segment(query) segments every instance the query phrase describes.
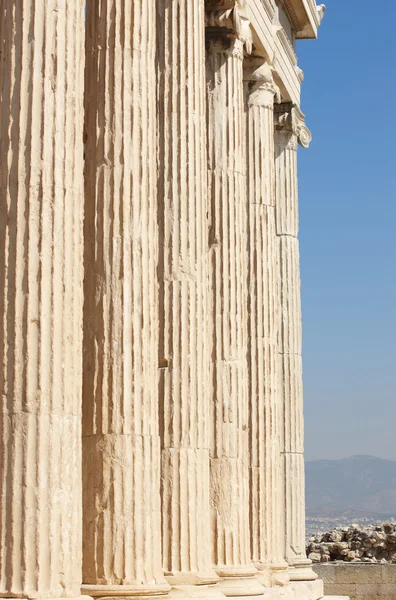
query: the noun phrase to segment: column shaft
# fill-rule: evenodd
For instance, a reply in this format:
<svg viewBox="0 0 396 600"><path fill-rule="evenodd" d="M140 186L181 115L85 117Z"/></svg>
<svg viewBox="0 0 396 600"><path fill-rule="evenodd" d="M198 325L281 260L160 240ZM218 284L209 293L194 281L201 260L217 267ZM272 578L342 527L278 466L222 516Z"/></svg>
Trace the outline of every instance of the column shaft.
<svg viewBox="0 0 396 600"><path fill-rule="evenodd" d="M211 378L212 382L211 499L213 542L213 557L217 572L224 579L222 590L227 596L262 594L262 588L254 578L256 570L250 561L249 490L247 327L247 296L246 244L247 238L243 71L243 44L240 39L215 38L209 39L207 57L208 121L208 153L210 188L210 272L209 277L210 299L210 331L212 366Z"/></svg>
<svg viewBox="0 0 396 600"><path fill-rule="evenodd" d="M86 20L86 169L85 266L83 428L83 479L84 537L83 571L84 591L95 596L163 595L169 588L163 577L161 565L160 468L159 410L158 399L157 215L155 29L155 0L104 0L100 3L88 1Z"/></svg>
<svg viewBox="0 0 396 600"><path fill-rule="evenodd" d="M81 580L81 419L82 278L83 166L83 94L84 12L82 4L76 1L47 0L37 3L30 0L0 3L0 363L0 392L2 399L0 418L0 597L41 598L79 597Z"/></svg>
<svg viewBox="0 0 396 600"><path fill-rule="evenodd" d="M158 23L159 89L159 176L160 284L160 401L163 412L161 427L162 462L162 498L163 566L168 581L174 585L215 583L219 578L212 569L209 491L209 400L207 339L205 325L207 318L207 197L205 69L205 23L204 0L157 1Z"/></svg>
<svg viewBox="0 0 396 600"><path fill-rule="evenodd" d="M287 581L286 571L287 565L284 559L281 538L281 515L280 511L281 491L280 430L278 392L278 306L277 285L278 245L276 233L275 195L274 130L273 104L276 91L270 68L266 64L257 67L257 59L252 59L250 70L247 63L245 71L247 102L248 244L249 270L248 275L249 291L248 356L249 378L249 409L251 533L251 549L253 562L259 570L260 581L266 586Z"/></svg>
<svg viewBox="0 0 396 600"><path fill-rule="evenodd" d="M277 117L275 137L276 191L276 223L278 239L279 265L279 378L281 397L282 438L281 445L284 513L283 524L285 544L285 557L291 567L290 576L292 580L307 580L317 578L310 567L312 561L306 560L305 547L305 503L304 458L303 400L302 377L302 338L300 284L300 265L298 235L297 139L300 129L295 119L295 109L288 105L280 105Z"/></svg>

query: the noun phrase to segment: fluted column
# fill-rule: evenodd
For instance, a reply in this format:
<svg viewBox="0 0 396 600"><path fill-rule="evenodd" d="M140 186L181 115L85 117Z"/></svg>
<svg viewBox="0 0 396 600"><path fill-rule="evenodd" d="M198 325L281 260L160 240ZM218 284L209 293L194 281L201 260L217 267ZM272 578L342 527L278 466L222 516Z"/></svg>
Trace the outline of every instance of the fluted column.
<svg viewBox="0 0 396 600"><path fill-rule="evenodd" d="M81 580L81 468L82 298L83 146L83 107L84 5L76 0L10 1L0 2L0 390L2 400L0 420L0 597L41 598L79 597Z"/></svg>
<svg viewBox="0 0 396 600"><path fill-rule="evenodd" d="M247 327L247 296L246 244L247 238L245 147L244 128L243 57L243 41L232 35L221 34L216 26L223 23L218 13L209 16L207 34L208 148L210 216L209 284L210 294L209 336L211 343L212 367L211 371L212 401L211 407L212 427L210 470L211 478L211 517L213 536L213 558L216 570L223 579L221 587L224 594L232 596L260 595L263 590L255 577L257 571L250 561L249 486ZM233 20L229 25L235 29L235 15L230 14Z"/></svg>
<svg viewBox="0 0 396 600"><path fill-rule="evenodd" d="M248 229L248 260L249 310L248 337L250 488L251 518L251 550L253 562L259 571L259 579L264 585L283 584L288 581L287 564L283 555L283 541L281 533L281 485L280 426L278 376L278 340L279 314L277 288L278 245L276 231L275 197L274 126L274 96L280 94L274 83L270 67L261 59L254 58L245 63L245 78L247 121Z"/></svg>
<svg viewBox="0 0 396 600"><path fill-rule="evenodd" d="M85 592L98 597L156 596L167 593L169 587L163 576L161 564L160 465L159 411L158 398L157 215L155 29L155 0L104 0L87 2L86 29L86 167L85 268L83 428L83 499L84 521L83 578Z"/></svg>
<svg viewBox="0 0 396 600"><path fill-rule="evenodd" d="M303 398L302 379L302 339L300 285L300 269L298 233L297 142L308 148L311 138L309 131L304 124L302 112L291 104L284 104L277 107L275 135L276 193L276 227L278 238L279 266L279 366L281 401L282 435L281 449L282 457L283 503L283 527L285 543L285 557L291 567L290 572L290 580L311 580L317 577L312 570L311 561L306 558L305 547L305 483L304 460Z"/></svg>
<svg viewBox="0 0 396 600"><path fill-rule="evenodd" d="M162 464L162 510L163 568L168 581L174 586L173 594L180 594L213 596L215 591L202 585L217 583L219 578L212 567L209 491L209 434L210 430L207 338L205 328L207 317L207 197L205 69L205 23L204 0L157 0L158 26L159 88L159 197L160 263L159 268L160 292L160 344L159 348Z"/></svg>

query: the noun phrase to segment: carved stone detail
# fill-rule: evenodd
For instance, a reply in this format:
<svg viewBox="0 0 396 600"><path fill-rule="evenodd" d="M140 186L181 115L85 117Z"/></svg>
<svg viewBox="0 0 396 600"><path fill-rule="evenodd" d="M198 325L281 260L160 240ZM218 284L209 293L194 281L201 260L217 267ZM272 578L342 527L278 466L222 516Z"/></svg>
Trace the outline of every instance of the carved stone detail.
<svg viewBox="0 0 396 600"><path fill-rule="evenodd" d="M312 135L305 123L305 117L299 107L291 103L283 103L278 106L276 110L275 123L276 129L281 130L283 129L289 131L295 135L300 145L305 148L308 148L312 140Z"/></svg>
<svg viewBox="0 0 396 600"><path fill-rule="evenodd" d="M303 73L297 65L294 40L315 36L326 7L309 0L0 0L0 397L0 599L40 600L121 599L221 600L230 599L317 600L324 594L304 550L304 471L301 308L298 227L297 148L310 146L311 136L299 106Z"/></svg>
<svg viewBox="0 0 396 600"><path fill-rule="evenodd" d="M83 482L84 520L83 589L86 594L97 597L164 596L171 589L164 577L161 564L160 467L159 409L158 398L158 346L159 339L157 263L158 259L156 137L156 62L155 0L102 0L99 11L96 2L87 2L86 27L86 99L85 278L83 423Z"/></svg>
<svg viewBox="0 0 396 600"><path fill-rule="evenodd" d="M280 423L278 411L278 347L277 248L275 201L274 124L273 106L275 98L280 100L280 92L273 79L272 69L264 60L253 58L245 62L247 130L248 230L248 255L249 307L248 338L249 396L249 427L251 531L251 549L253 561L259 572L259 580L267 587L277 584L284 584L288 582L287 567L278 533L281 529L281 500Z"/></svg>
<svg viewBox="0 0 396 600"><path fill-rule="evenodd" d="M274 101L280 104L281 100L281 93L279 87L274 83L273 70L267 62L261 58L251 57L245 60L244 67L244 80L249 83L248 89L249 93L249 102L254 102L254 92L257 90L269 92L269 100L267 106L273 108ZM262 101L260 101L260 105L262 105Z"/></svg>
<svg viewBox="0 0 396 600"><path fill-rule="evenodd" d="M207 323L207 185L205 69L205 21L203 0L174 0L157 3L159 74L158 104L159 144L159 209L158 213L160 258L159 265L159 313L160 338L159 355L166 360L166 367L160 370L159 398L163 413L161 428L162 464L162 512L163 568L168 581L173 586L172 595L215 595L204 584L214 584L220 579L212 568L209 486L209 441L210 419L209 403L210 385L205 375L209 368L208 343L203 323ZM182 169L174 169L175 161L182 161L188 159ZM177 79L171 75L176 72L181 74Z"/></svg>
<svg viewBox="0 0 396 600"><path fill-rule="evenodd" d="M304 581L313 580L317 577L311 567L311 562L305 557L305 526L303 405L302 370L302 338L298 231L297 139L303 147L308 147L311 137L309 130L305 126L302 112L295 106L290 103L275 106L275 156L276 178L276 217L278 241L278 269L279 319L278 340L279 362L279 394L281 426L282 484L283 527L284 555L290 566L290 578L294 581Z"/></svg>
<svg viewBox="0 0 396 600"><path fill-rule="evenodd" d="M250 559L249 512L248 383L247 352L247 280L245 253L247 238L243 76L243 64L239 39L229 39L229 47L210 38L207 53L208 158L209 172L209 279L209 332L211 362L211 408L212 430L210 455L211 493L212 552L215 568L221 579L220 589L227 596L262 596L263 588L255 578L257 572Z"/></svg>
<svg viewBox="0 0 396 600"><path fill-rule="evenodd" d="M0 347L0 598L80 598L82 536L81 477L81 427L83 264L83 167L84 15L81 2L73 0L40 1L21 0L0 2Z"/></svg>
<svg viewBox="0 0 396 600"><path fill-rule="evenodd" d="M251 54L253 41L252 40L252 34L249 21L241 12L241 2L234 1L232 8L222 9L224 8L218 8L206 11L206 27L209 28L230 30L228 36L235 36L243 42L247 54ZM225 32L213 31L210 37L214 38L214 37L225 34Z"/></svg>
<svg viewBox="0 0 396 600"><path fill-rule="evenodd" d="M326 10L326 6L323 4L322 4L318 6L317 7L318 22L317 25L320 25L324 17L324 15Z"/></svg>

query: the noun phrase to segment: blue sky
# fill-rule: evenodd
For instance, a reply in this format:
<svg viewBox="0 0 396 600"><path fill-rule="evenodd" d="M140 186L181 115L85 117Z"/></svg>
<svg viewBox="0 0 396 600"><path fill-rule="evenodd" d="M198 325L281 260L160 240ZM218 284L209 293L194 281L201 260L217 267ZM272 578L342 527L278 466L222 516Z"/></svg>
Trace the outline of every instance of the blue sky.
<svg viewBox="0 0 396 600"><path fill-rule="evenodd" d="M393 0L328 0L326 13L317 40L299 41L297 45L299 65L305 72L302 101L307 124L314 135L310 150L299 150L300 210L300 226L304 339L304 366L306 459L337 458L357 454L370 454L396 460L396 5Z"/></svg>

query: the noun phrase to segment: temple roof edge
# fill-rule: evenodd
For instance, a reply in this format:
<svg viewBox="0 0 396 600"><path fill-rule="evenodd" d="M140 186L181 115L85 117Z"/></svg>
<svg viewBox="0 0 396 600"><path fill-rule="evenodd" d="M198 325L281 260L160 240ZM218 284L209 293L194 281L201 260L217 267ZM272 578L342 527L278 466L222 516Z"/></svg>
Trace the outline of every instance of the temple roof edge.
<svg viewBox="0 0 396 600"><path fill-rule="evenodd" d="M317 4L315 0L281 0L295 30L297 39L313 39L317 38L318 30L324 15L326 8L324 4Z"/></svg>

